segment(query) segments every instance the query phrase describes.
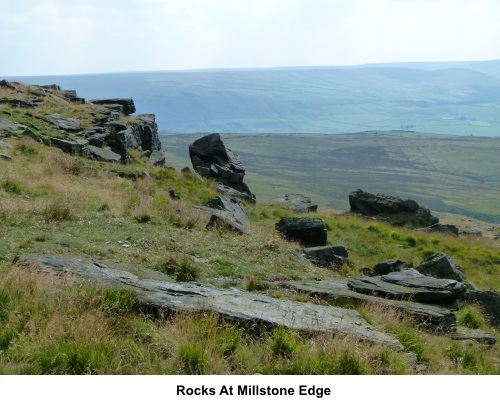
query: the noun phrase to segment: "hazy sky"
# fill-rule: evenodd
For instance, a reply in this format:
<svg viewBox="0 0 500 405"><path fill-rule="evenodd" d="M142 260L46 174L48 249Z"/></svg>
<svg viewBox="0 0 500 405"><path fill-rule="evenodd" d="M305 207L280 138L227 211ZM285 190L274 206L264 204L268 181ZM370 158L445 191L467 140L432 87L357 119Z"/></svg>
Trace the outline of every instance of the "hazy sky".
<svg viewBox="0 0 500 405"><path fill-rule="evenodd" d="M500 0L84 0L1 0L0 19L0 76L90 73L129 71L254 67L347 65L381 62L416 61L455 61L500 59Z"/></svg>

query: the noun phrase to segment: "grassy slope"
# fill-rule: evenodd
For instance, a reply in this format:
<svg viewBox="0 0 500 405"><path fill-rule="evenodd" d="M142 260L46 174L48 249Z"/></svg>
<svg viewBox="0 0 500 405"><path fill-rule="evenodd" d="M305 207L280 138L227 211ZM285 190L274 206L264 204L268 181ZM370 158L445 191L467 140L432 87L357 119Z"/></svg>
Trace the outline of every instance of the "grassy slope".
<svg viewBox="0 0 500 405"><path fill-rule="evenodd" d="M335 270L318 268L298 257L299 245L285 241L275 233L274 225L281 217L294 214L267 202L248 208L255 237L239 236L224 230L205 231L206 220L190 208L202 204L215 194L215 184L192 175L147 166L137 153L131 153L132 164L126 167L89 161L71 156L23 137L6 138L15 149L2 151L12 156L12 161L0 160L0 373L84 373L173 374L180 373L241 374L262 373L327 374L498 373L499 345L490 348L462 345L451 341L445 336L434 336L415 328L411 321L374 307L356 307L375 327L397 336L408 351L417 354L418 364L408 363L404 353L338 336L306 336L278 328L274 331L248 331L242 327L224 323L210 315L194 317L181 314L172 318L153 318L135 311L132 296L126 293L95 287L71 285L70 280L61 280L13 267L12 260L17 254L38 252L92 260L132 271L143 277L148 273L140 268L160 269L175 279L193 279L228 287L257 290L281 299L311 300L305 296L273 288L272 281L280 279L328 279L359 274L357 270L389 258L398 258L416 264L434 252L443 251L451 255L465 269L467 278L483 289L499 289L500 256L497 242L491 239L467 237L455 238L421 233L327 210L311 215L323 218L329 227L329 244L343 244L349 251L351 265ZM461 311L463 322L486 323L473 307ZM145 169L151 173L151 177L134 180L116 175L116 171L135 173ZM183 200L173 202L168 196L169 187L174 187Z"/></svg>
<svg viewBox="0 0 500 405"><path fill-rule="evenodd" d="M348 209L348 194L358 188L371 192L405 196L416 200L434 211L460 214L499 224L498 197L500 191L498 157L500 153L500 140L495 138L458 137L397 131L383 132L372 132L359 134L339 135L225 135L227 145L238 153L248 174L248 184L261 200L281 197L287 192L298 192L309 196L323 206L339 209ZM187 147L198 135L164 136L162 144L173 167L181 167L189 162Z"/></svg>
<svg viewBox="0 0 500 405"><path fill-rule="evenodd" d="M317 373L489 373L498 371L493 361L498 355L498 348L469 348L412 328L410 322L372 308L358 308L374 325L398 336L409 350L417 353L421 364L416 368L405 363L404 354L338 337L327 336L309 337L282 330L253 335L236 326L218 323L214 317L178 317L162 320L152 319L134 312L130 296L97 288L77 288L49 278L19 271L10 265L14 255L25 252L40 252L95 260L112 265L117 261L133 269L163 267L174 277L179 274L194 274L198 280L225 286L258 289L279 298L305 300L309 298L272 288L271 281L278 279L323 279L358 274L357 269L388 258L399 258L416 264L432 252L445 251L466 269L467 278L482 288L500 289L498 244L491 239L455 238L420 233L329 211L314 214L328 222L330 244L344 244L348 248L352 265L336 271L317 268L295 256L291 251L300 251L299 246L282 240L274 231L274 224L281 216L292 214L269 203L250 207L254 237L235 236L224 231L210 232L204 230L205 220L191 211L190 204L202 204L213 191L213 184L189 175L151 168L152 179L127 180L112 174L114 166L83 161L24 139L8 139L15 147L12 162L0 161L0 266L2 270L0 278L0 372L9 373ZM167 189L173 185L184 201L176 204L167 198ZM138 170L144 163L137 162L126 170ZM193 256L204 260L194 262Z"/></svg>

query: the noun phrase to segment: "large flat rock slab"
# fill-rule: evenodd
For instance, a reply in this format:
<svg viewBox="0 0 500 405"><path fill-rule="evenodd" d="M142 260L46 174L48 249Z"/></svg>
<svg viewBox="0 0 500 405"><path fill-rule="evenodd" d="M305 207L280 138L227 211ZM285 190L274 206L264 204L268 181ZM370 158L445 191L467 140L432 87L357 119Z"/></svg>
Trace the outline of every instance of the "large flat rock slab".
<svg viewBox="0 0 500 405"><path fill-rule="evenodd" d="M443 332L455 330L456 326L456 317L449 308L441 306L408 301L401 301L395 300L363 294L349 289L346 282L340 281L318 281L312 282L284 281L275 283L281 287L295 289L293 290L313 296L327 299L336 302L349 300L354 302L372 304L384 307L391 308L408 315L418 320L423 327L438 332Z"/></svg>
<svg viewBox="0 0 500 405"><path fill-rule="evenodd" d="M470 341L468 340L476 341L483 344L494 345L496 342L496 338L491 334L483 330L479 329L472 329L464 327L457 327L457 329L454 333L450 334L450 338L454 340L465 340Z"/></svg>
<svg viewBox="0 0 500 405"><path fill-rule="evenodd" d="M361 277L350 279L347 284L349 288L361 293L380 296L392 299L431 303L445 301L451 301L461 297L466 293L466 286L458 281L445 279L438 279L422 275L414 269L403 269L399 272L393 272L383 276Z"/></svg>
<svg viewBox="0 0 500 405"><path fill-rule="evenodd" d="M326 332L354 336L362 340L383 344L402 349L402 346L398 340L386 334L375 330L354 310L281 300L258 294L232 289L219 289L212 286L196 283L175 283L150 279L140 279L130 272L113 269L91 262L32 254L16 256L15 262L17 266L28 266L38 271L50 273L59 276L67 275L74 278L76 282L89 282L132 291L138 304L149 309L160 309L170 312L214 312L226 319L246 323L268 326L282 325L292 329L310 332Z"/></svg>

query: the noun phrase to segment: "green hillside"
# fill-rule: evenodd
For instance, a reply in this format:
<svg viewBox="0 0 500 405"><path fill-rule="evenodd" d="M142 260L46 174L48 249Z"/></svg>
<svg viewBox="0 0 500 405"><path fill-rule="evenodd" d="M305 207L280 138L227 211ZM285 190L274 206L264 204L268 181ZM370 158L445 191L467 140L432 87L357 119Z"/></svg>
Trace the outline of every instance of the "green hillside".
<svg viewBox="0 0 500 405"><path fill-rule="evenodd" d="M21 81L45 84L56 82L67 88L77 88L85 98L133 97L140 112L155 111L160 129L173 132L191 133L195 132L282 133L345 133L369 130L407 130L455 135L500 136L500 72L497 61L490 62L434 64L393 64L373 66L257 69L120 73L112 74L16 78Z"/></svg>
<svg viewBox="0 0 500 405"><path fill-rule="evenodd" d="M500 142L499 138L456 137L399 131L387 132L371 132L356 134L330 135L298 134L280 135L261 134L257 135L225 134L228 145L239 154L248 172L248 183L262 201L282 197L286 193L301 192L326 207L345 210L349 208L347 196L358 187L375 193L395 194L415 199L435 211L463 215L494 223L500 223L500 213L498 208L500 192L499 164ZM190 163L187 151L189 143L201 135L171 135L162 137L162 143L172 166L180 168Z"/></svg>

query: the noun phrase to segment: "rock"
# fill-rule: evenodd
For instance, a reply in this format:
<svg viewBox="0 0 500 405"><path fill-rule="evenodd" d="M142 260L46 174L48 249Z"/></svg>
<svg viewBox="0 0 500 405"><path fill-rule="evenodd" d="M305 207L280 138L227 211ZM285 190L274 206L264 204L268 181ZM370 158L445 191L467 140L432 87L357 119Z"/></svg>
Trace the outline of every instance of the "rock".
<svg viewBox="0 0 500 405"><path fill-rule="evenodd" d="M484 311L487 316L489 316L491 324L500 327L500 292L494 291L468 291L464 299L468 302L472 302L478 304Z"/></svg>
<svg viewBox="0 0 500 405"><path fill-rule="evenodd" d="M60 149L64 152L73 155L85 155L85 150L88 146L87 141L79 142L56 138L51 138L51 145Z"/></svg>
<svg viewBox="0 0 500 405"><path fill-rule="evenodd" d="M456 323L456 316L447 308L441 306L415 302L395 300L363 294L349 289L346 282L340 281L321 281L311 282L289 281L282 281L275 284L281 287L293 289L301 293L307 294L311 296L330 300L334 303L345 304L346 302L364 303L394 309L398 312L408 315L419 321L419 326L438 332L444 332L455 329Z"/></svg>
<svg viewBox="0 0 500 405"><path fill-rule="evenodd" d="M424 275L441 279L450 279L458 281L462 281L463 269L459 266L457 266L455 262L451 257L447 256L443 253L438 253L431 256L424 261L418 266L416 268L417 271Z"/></svg>
<svg viewBox="0 0 500 405"><path fill-rule="evenodd" d="M327 241L327 231L325 223L321 219L315 218L297 218L283 217L275 226L276 230L280 233L287 239L299 242L304 246L308 247L321 246L325 246Z"/></svg>
<svg viewBox="0 0 500 405"><path fill-rule="evenodd" d="M93 104L103 105L110 106L118 106L123 114L128 115L132 114L136 112L136 108L134 102L132 98L127 99L125 98L113 98L111 99L106 99L90 100L89 102Z"/></svg>
<svg viewBox="0 0 500 405"><path fill-rule="evenodd" d="M478 237L482 237L483 236L483 232L489 232L493 231L493 227L483 226L473 226L468 228L462 229L459 232L460 235L469 235Z"/></svg>
<svg viewBox="0 0 500 405"><path fill-rule="evenodd" d="M352 289L360 293L381 296L393 299L432 303L444 301L452 301L463 296L467 287L463 284L454 280L437 279L430 277L424 276L414 269L404 269L399 272L394 272L387 275L381 276L368 277L364 276L350 279L347 284Z"/></svg>
<svg viewBox="0 0 500 405"><path fill-rule="evenodd" d="M87 148L89 158L94 160L108 162L116 163L120 163L121 159L121 156L115 153L110 150L100 148L92 145L88 145Z"/></svg>
<svg viewBox="0 0 500 405"><path fill-rule="evenodd" d="M429 232L437 232L451 235L458 236L459 232L458 228L454 225L450 224L442 224L436 223L436 224L429 226L429 227L417 229L422 231Z"/></svg>
<svg viewBox="0 0 500 405"><path fill-rule="evenodd" d="M221 194L243 200L251 204L256 204L256 200L255 195L251 193L250 188L246 187L246 183L242 183L240 189L243 188L243 191L239 191L234 188L230 187L226 185L220 184L217 185L217 189Z"/></svg>
<svg viewBox="0 0 500 405"><path fill-rule="evenodd" d="M244 208L237 199L233 198L230 199L225 196L220 196L213 199L206 204L207 207L215 209L224 211L235 219L235 221L242 225L249 226L250 221L246 212Z"/></svg>
<svg viewBox="0 0 500 405"><path fill-rule="evenodd" d="M170 198L173 200L180 200L180 196L178 195L173 187L172 187L168 190Z"/></svg>
<svg viewBox="0 0 500 405"><path fill-rule="evenodd" d="M8 161L12 160L13 159L9 156L5 154L0 153L0 159Z"/></svg>
<svg viewBox="0 0 500 405"><path fill-rule="evenodd" d="M0 83L0 87L9 88L7 89L15 90L15 86L14 86L9 82L6 80L1 80Z"/></svg>
<svg viewBox="0 0 500 405"><path fill-rule="evenodd" d="M22 135L26 136L34 140L39 143L44 143L43 138L40 136L31 131L29 128L27 128L23 130Z"/></svg>
<svg viewBox="0 0 500 405"><path fill-rule="evenodd" d="M48 90L62 91L62 89L59 85L55 84L51 84L49 85L45 85L39 86L42 88Z"/></svg>
<svg viewBox="0 0 500 405"><path fill-rule="evenodd" d="M224 319L250 325L258 325L266 327L274 327L281 325L291 329L313 333L331 333L343 335L351 335L358 339L390 346L402 350L402 346L398 340L384 333L376 331L354 310L276 299L259 294L232 289L221 289L208 285L190 282L184 283L177 283L155 280L151 278L139 278L130 272L118 270L79 260L70 260L33 254L16 256L15 262L18 267L24 267L28 270L49 273L56 276L69 275L69 279L79 284L85 283L98 284L114 288L132 291L137 306L145 309L150 313L171 313L175 312L194 313L214 312Z"/></svg>
<svg viewBox="0 0 500 405"><path fill-rule="evenodd" d="M272 201L281 203L285 208L290 209L297 213L316 212L318 207L316 204L311 204L311 199L300 194L286 194L284 198L276 199Z"/></svg>
<svg viewBox="0 0 500 405"><path fill-rule="evenodd" d="M409 268L410 266L409 264L403 261L390 259L379 263L374 266L372 276L379 276L386 275L392 272L396 272L401 270L405 268Z"/></svg>
<svg viewBox="0 0 500 405"><path fill-rule="evenodd" d="M344 263L348 262L348 253L346 248L342 246L321 246L317 247L305 248L304 251L305 257L314 264L320 267L339 267Z"/></svg>
<svg viewBox="0 0 500 405"><path fill-rule="evenodd" d="M2 130L10 133L21 129L21 127L15 122L5 118L1 118L0 116L0 130Z"/></svg>
<svg viewBox="0 0 500 405"><path fill-rule="evenodd" d="M127 130L128 126L129 125L125 122L120 120L115 120L117 121L111 121L106 123L106 126L111 135L111 136L115 136L117 134L121 131L123 131Z"/></svg>
<svg viewBox="0 0 500 405"><path fill-rule="evenodd" d="M224 211L218 210L214 210L206 227L207 230L221 228L225 228L243 235L252 235L254 234L250 231L243 225L237 222L232 215Z"/></svg>
<svg viewBox="0 0 500 405"><path fill-rule="evenodd" d="M161 151L154 150L151 154L148 160L148 163L154 166L164 167L166 159L165 158L165 154Z"/></svg>
<svg viewBox="0 0 500 405"><path fill-rule="evenodd" d="M9 98L10 99L0 99L0 104L9 104L11 107L16 108L36 108L38 103L34 102L25 100Z"/></svg>
<svg viewBox="0 0 500 405"><path fill-rule="evenodd" d="M358 189L349 195L349 200L351 211L367 216L373 217L386 220L395 225L409 225L413 227L428 227L435 224L440 220L436 217L432 216L429 209L422 207L416 202L410 199L402 199L398 197L371 194Z"/></svg>
<svg viewBox="0 0 500 405"><path fill-rule="evenodd" d="M152 152L153 151L148 150L144 150L146 151L141 152L141 158L149 158L151 156Z"/></svg>
<svg viewBox="0 0 500 405"><path fill-rule="evenodd" d="M485 344L492 345L496 344L496 338L492 335L484 330L478 329L472 329L458 326L454 332L448 336L453 340L472 340L481 343Z"/></svg>
<svg viewBox="0 0 500 405"><path fill-rule="evenodd" d="M248 187L243 181L245 174L244 170L237 154L225 146L220 134L214 133L198 139L189 146L189 151L190 157L194 170L203 177L211 178L242 193L255 200L255 196L250 191Z"/></svg>
<svg viewBox="0 0 500 405"><path fill-rule="evenodd" d="M79 120L73 118L69 118L64 116L60 114L55 113L48 115L44 116L44 120L52 124L56 129L71 132L77 132L82 130Z"/></svg>

